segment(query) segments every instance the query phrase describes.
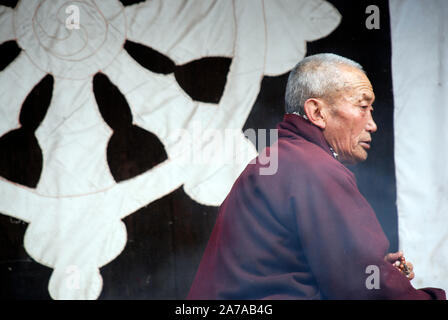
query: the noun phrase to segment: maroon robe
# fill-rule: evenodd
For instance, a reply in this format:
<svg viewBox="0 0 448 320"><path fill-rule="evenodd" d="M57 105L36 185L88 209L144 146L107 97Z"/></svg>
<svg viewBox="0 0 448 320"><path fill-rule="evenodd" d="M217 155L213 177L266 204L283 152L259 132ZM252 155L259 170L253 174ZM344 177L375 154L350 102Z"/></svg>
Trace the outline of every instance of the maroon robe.
<svg viewBox="0 0 448 320"><path fill-rule="evenodd" d="M354 174L334 158L321 130L299 116L288 114L278 126L279 138L267 154L278 152L278 171L272 175L260 175L263 161L248 165L235 183L220 209L217 220L187 299L445 299L445 293L442 289L428 288L416 290L405 276L388 262L383 261L388 251L389 243L371 207L358 190ZM374 284L373 273L367 267L376 266L379 273L379 289L370 287L366 283Z"/></svg>

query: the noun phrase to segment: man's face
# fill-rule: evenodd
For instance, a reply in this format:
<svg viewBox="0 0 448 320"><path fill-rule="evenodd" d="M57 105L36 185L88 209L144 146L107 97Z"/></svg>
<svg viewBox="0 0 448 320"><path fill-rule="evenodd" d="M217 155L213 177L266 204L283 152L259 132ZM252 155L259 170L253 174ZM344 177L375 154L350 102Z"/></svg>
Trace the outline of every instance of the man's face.
<svg viewBox="0 0 448 320"><path fill-rule="evenodd" d="M367 77L360 71L354 68L344 68L344 73L346 76L346 88L335 96L332 104L328 104L327 109L327 119L325 128L323 132L327 141L337 154L340 161L349 164L353 164L367 160L367 152L370 148L371 138L371 134L378 129L372 117L372 113L373 109L372 104L375 98L371 84Z"/></svg>

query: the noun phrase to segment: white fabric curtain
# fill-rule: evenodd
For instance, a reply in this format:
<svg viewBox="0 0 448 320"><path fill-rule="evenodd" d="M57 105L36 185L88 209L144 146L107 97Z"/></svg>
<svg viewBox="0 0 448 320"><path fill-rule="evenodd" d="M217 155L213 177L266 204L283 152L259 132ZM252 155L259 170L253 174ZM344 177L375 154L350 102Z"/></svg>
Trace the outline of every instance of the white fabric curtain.
<svg viewBox="0 0 448 320"><path fill-rule="evenodd" d="M448 120L448 46L446 39L448 32L448 22L444 20L448 15L448 2L441 0L422 1L416 0L396 0L390 2L393 84L395 107L394 115L395 137L395 152L397 187L397 199L400 247L408 261L413 262L416 276L412 283L417 288L430 286L448 289L448 270L446 266L448 259Z"/></svg>
<svg viewBox="0 0 448 320"><path fill-rule="evenodd" d="M73 11L67 10L70 3L64 0L50 1L21 0L15 9L0 5L0 43L15 39L23 52L0 73L0 136L19 127L18 119L23 101L34 86L49 72L55 77L52 100L46 115L35 134L43 153L43 170L36 189L26 188L0 177L0 213L29 223L24 242L27 253L36 261L54 269L49 284L50 296L55 299L96 299L103 289L99 268L113 260L124 250L127 234L121 219L182 186L191 198L201 204L217 206L221 204L235 180L248 162L256 156L256 149L243 134L242 128L258 95L263 75L280 75L293 68L298 59L305 55L306 43L326 36L338 26L341 16L333 6L322 0L216 0L184 1L152 0L124 7L117 1L73 1ZM92 77L99 71L103 72L126 98L133 116L133 124L156 135L163 144L168 156L166 161L134 178L116 184L110 173L106 157L106 151L112 132L100 116L93 91ZM232 61L223 94L218 105L194 100L183 91L173 75L162 75L145 69L126 52L123 44L127 39L151 48L168 57L179 66L206 57L231 57ZM79 12L79 29L68 29L66 21L77 21L69 12ZM219 157L220 150L229 150L230 158ZM214 155L213 161L208 161L208 155Z"/></svg>

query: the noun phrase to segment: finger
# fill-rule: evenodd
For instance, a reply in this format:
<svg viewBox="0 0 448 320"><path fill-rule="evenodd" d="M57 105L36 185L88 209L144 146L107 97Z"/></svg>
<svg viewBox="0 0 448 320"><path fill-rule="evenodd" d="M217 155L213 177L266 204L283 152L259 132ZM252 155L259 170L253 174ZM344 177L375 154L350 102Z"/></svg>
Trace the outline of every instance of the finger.
<svg viewBox="0 0 448 320"><path fill-rule="evenodd" d="M414 279L415 275L414 271L413 273L412 271L408 276L407 274L407 278L410 280Z"/></svg>
<svg viewBox="0 0 448 320"><path fill-rule="evenodd" d="M413 264L410 262L406 262L407 268L410 270L408 271L413 271Z"/></svg>
<svg viewBox="0 0 448 320"><path fill-rule="evenodd" d="M388 253L384 258L385 261L388 262L392 262L394 261L393 256L395 254L391 253ZM396 258L395 260L397 260Z"/></svg>
<svg viewBox="0 0 448 320"><path fill-rule="evenodd" d="M387 254L385 257L385 261L391 262L391 263L396 261L397 260L404 255L403 254L401 251L397 251L399 252L391 253Z"/></svg>

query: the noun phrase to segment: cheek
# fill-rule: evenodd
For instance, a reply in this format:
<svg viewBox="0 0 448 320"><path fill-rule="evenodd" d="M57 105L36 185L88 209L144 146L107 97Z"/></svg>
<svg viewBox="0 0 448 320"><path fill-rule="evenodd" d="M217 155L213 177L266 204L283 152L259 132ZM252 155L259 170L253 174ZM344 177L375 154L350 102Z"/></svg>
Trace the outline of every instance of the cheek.
<svg viewBox="0 0 448 320"><path fill-rule="evenodd" d="M354 134L351 139L351 142L352 146L356 147L357 146L359 145L360 137L360 135L358 134Z"/></svg>
<svg viewBox="0 0 448 320"><path fill-rule="evenodd" d="M365 119L359 119L359 121L353 124L351 128L352 129L351 134L351 139L353 144L358 144L362 139L364 135L366 124L367 123L363 120Z"/></svg>

